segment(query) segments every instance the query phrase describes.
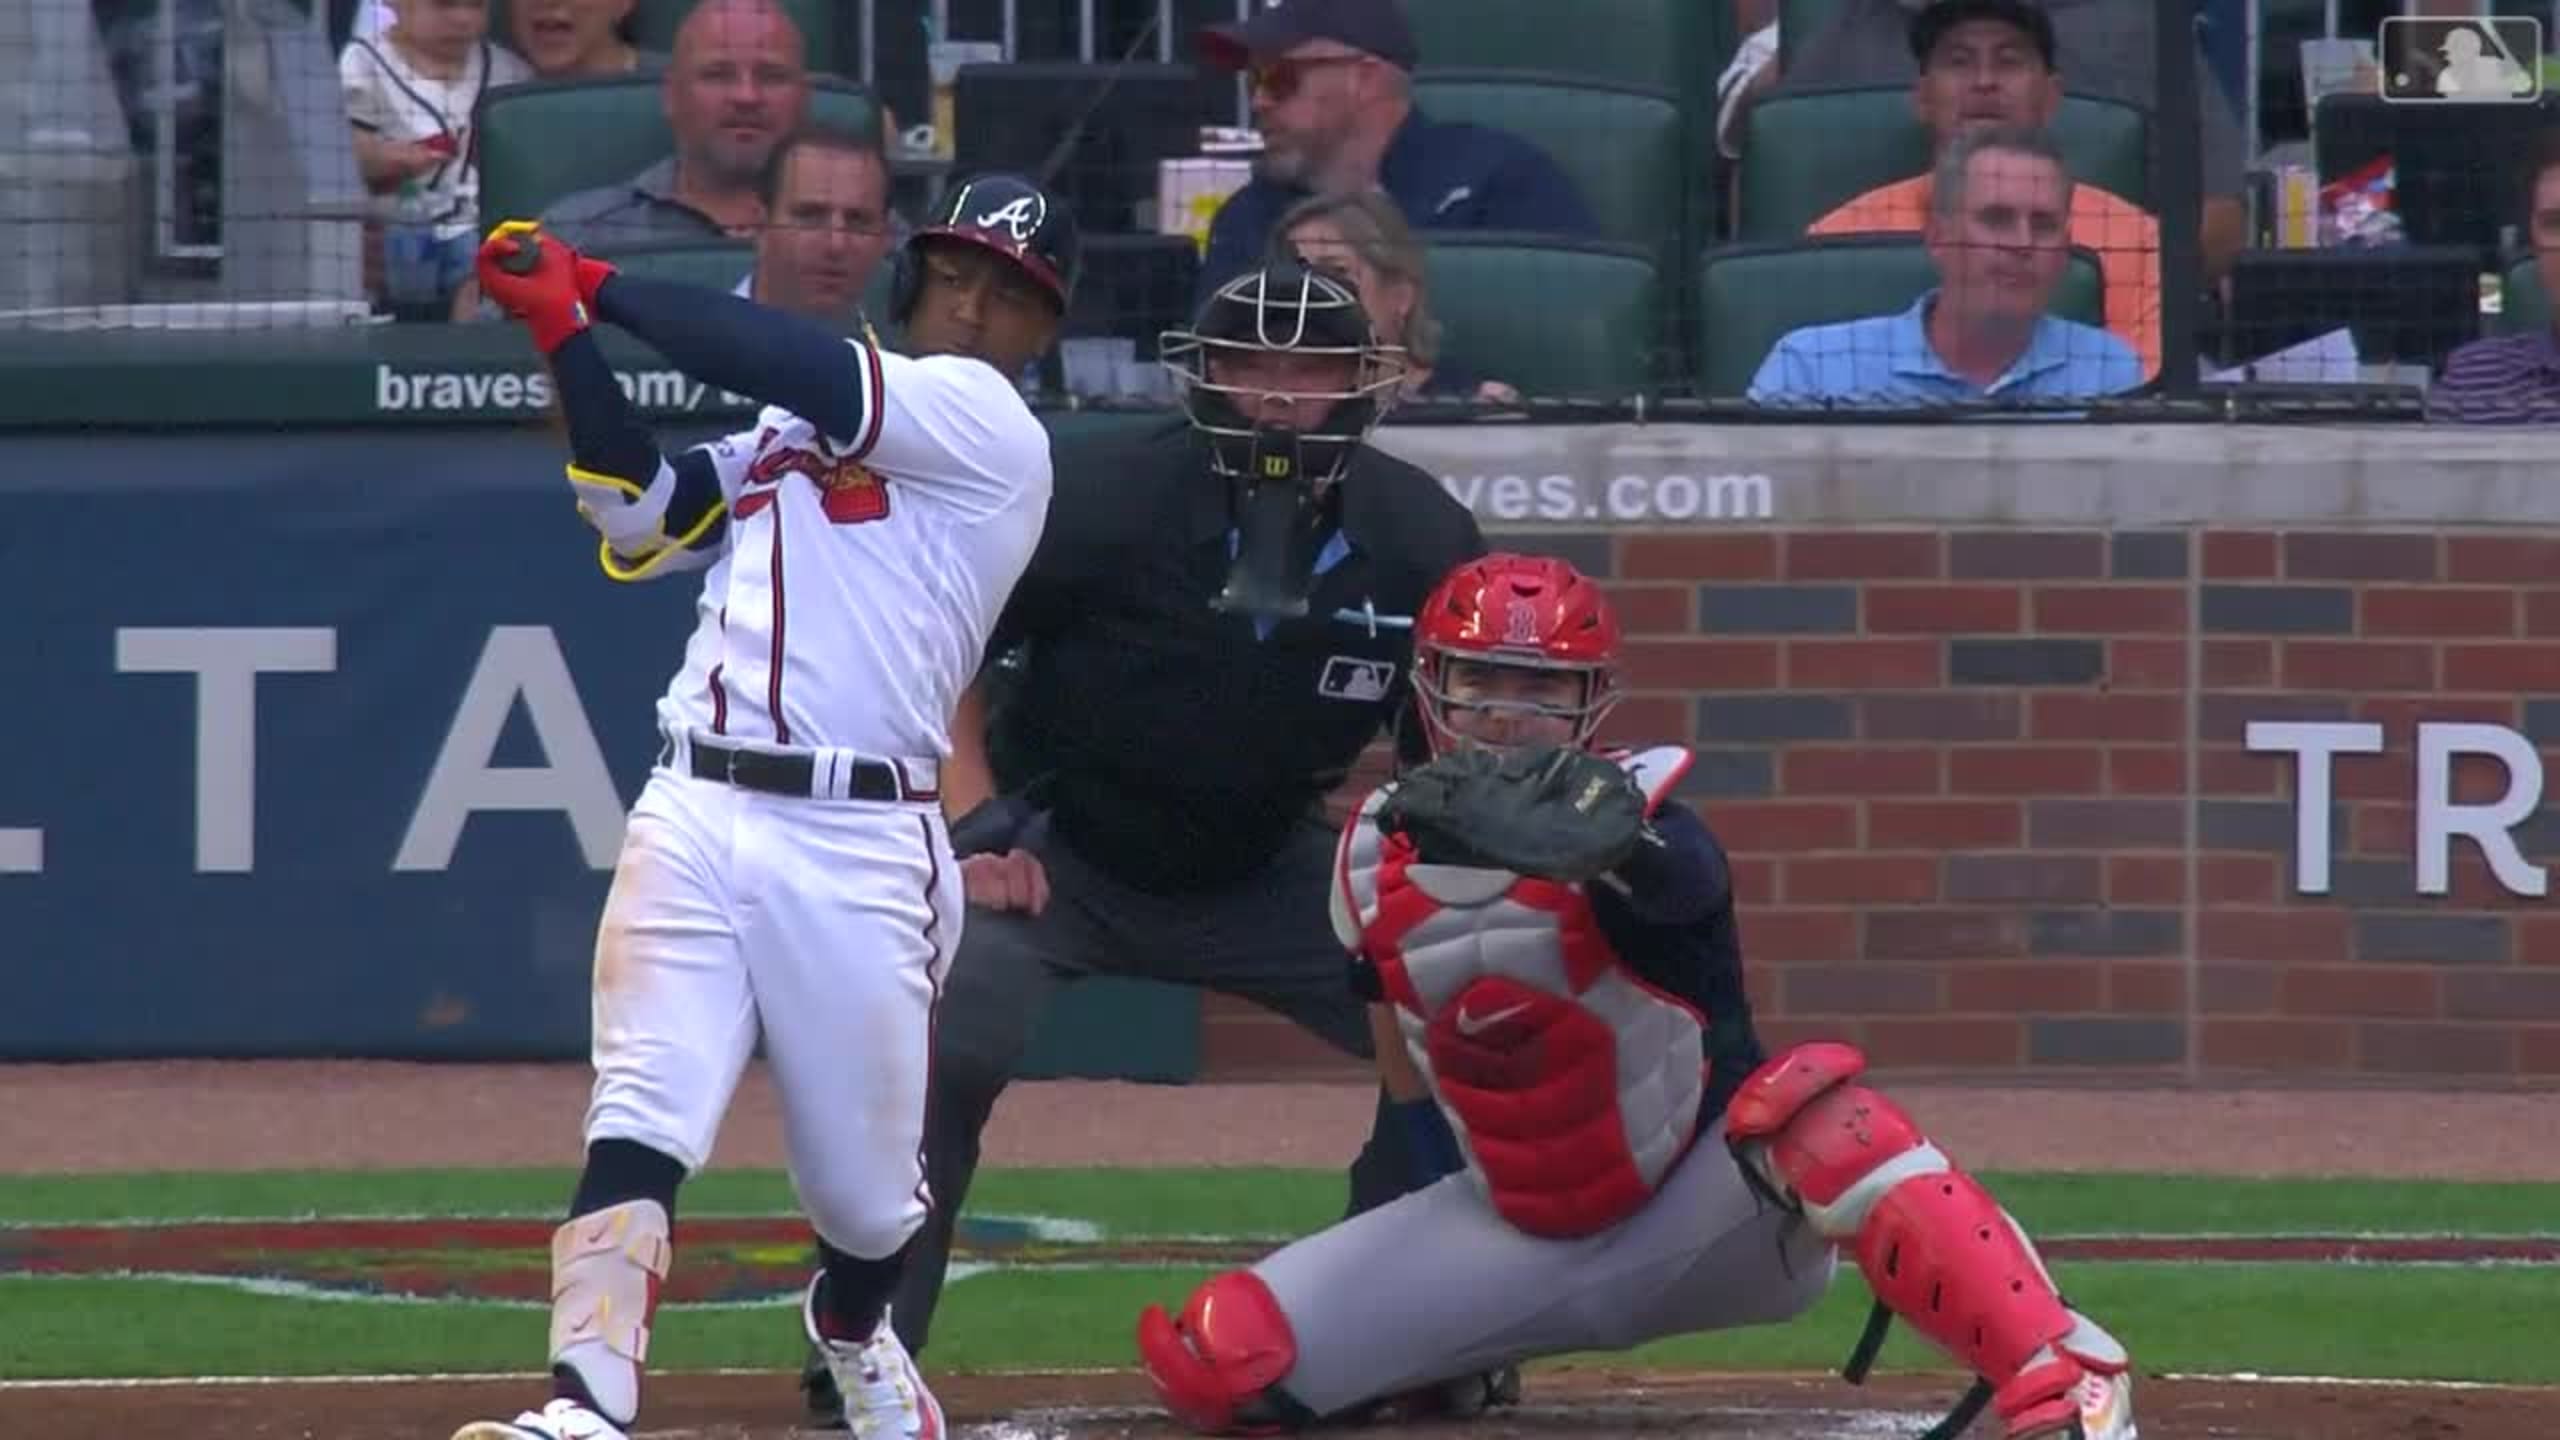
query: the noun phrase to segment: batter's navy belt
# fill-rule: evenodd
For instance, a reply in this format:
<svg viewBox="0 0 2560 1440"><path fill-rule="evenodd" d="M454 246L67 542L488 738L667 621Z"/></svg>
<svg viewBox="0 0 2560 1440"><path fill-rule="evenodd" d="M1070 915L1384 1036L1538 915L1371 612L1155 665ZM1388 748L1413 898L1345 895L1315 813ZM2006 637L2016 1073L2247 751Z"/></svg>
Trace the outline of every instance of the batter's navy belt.
<svg viewBox="0 0 2560 1440"><path fill-rule="evenodd" d="M781 752L740 747L713 737L681 735L663 731L658 763L694 777L758 792L804 798L885 802L935 803L939 800L937 767L934 763L873 758L843 749L829 748Z"/></svg>

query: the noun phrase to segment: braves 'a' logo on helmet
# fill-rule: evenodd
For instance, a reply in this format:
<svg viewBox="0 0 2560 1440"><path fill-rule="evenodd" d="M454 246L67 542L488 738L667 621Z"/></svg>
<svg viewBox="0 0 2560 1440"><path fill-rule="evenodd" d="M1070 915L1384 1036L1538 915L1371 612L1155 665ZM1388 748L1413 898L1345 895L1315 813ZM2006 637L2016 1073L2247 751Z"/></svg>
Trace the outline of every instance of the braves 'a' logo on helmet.
<svg viewBox="0 0 2560 1440"><path fill-rule="evenodd" d="M956 183L937 198L897 256L892 279L891 315L904 323L924 285L920 248L935 244L963 244L983 247L1020 266L1053 297L1062 312L1071 304L1081 248L1071 206L1025 176L995 171Z"/></svg>
<svg viewBox="0 0 2560 1440"><path fill-rule="evenodd" d="M982 230L1002 229L1018 244L1027 244L1038 235L1047 217L1045 196L1033 191L1016 195L1002 206L976 217L972 223Z"/></svg>

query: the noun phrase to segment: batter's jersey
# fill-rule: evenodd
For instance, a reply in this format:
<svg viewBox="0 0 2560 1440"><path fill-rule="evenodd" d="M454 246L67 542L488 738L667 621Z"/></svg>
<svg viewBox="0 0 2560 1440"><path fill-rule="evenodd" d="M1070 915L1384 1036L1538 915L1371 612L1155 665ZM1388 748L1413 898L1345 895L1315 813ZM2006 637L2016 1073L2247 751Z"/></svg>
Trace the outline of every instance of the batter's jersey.
<svg viewBox="0 0 2560 1440"><path fill-rule="evenodd" d="M861 395L859 433L848 439L823 435L806 419L771 406L753 426L707 446L729 514L723 551L707 572L683 663L658 705L661 722L672 729L782 747L840 747L891 758L948 756L948 719L1041 535L1053 486L1048 435L1013 385L982 361L956 356L909 358L850 340Z"/></svg>

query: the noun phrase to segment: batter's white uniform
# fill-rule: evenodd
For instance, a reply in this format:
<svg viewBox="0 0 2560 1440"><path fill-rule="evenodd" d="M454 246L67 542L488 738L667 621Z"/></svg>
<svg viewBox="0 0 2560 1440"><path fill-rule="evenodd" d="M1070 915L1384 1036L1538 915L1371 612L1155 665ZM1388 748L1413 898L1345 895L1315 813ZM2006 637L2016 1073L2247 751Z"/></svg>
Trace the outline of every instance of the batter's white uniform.
<svg viewBox="0 0 2560 1440"><path fill-rule="evenodd" d="M640 1142L700 1171L744 1067L761 1038L782 1103L793 1183L814 1230L835 1248L866 1259L891 1255L925 1219L928 1200L920 1158L933 1010L962 926L964 901L938 804L938 766L949 750L947 721L1041 535L1052 486L1048 436L1011 384L986 363L957 357L908 359L855 342L865 433L841 443L779 408L709 448L731 518L705 581L684 662L657 707L665 746L630 819L595 947L592 1016L594 1088L585 1137ZM731 785L722 752L736 747L763 771L806 770L805 794L784 796Z"/></svg>

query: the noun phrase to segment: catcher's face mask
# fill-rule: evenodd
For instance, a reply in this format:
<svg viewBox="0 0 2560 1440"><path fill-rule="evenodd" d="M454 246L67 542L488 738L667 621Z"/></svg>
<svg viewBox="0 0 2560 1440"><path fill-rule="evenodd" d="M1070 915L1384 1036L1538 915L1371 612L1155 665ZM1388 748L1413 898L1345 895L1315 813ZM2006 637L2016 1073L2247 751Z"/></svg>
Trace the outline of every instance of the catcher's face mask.
<svg viewBox="0 0 2560 1440"><path fill-rule="evenodd" d="M1375 345L1357 295L1332 277L1283 263L1230 280L1204 304L1191 330L1166 333L1162 360L1180 383L1187 416L1209 443L1212 470L1226 488L1236 539L1231 576L1213 604L1222 610L1268 617L1303 616L1328 525L1330 492L1380 417L1382 401L1402 379L1401 352Z"/></svg>
<svg viewBox="0 0 2560 1440"><path fill-rule="evenodd" d="M1509 749L1527 746L1588 746L1610 704L1597 671L1587 666L1481 660L1441 655L1416 675L1435 755L1459 748Z"/></svg>

